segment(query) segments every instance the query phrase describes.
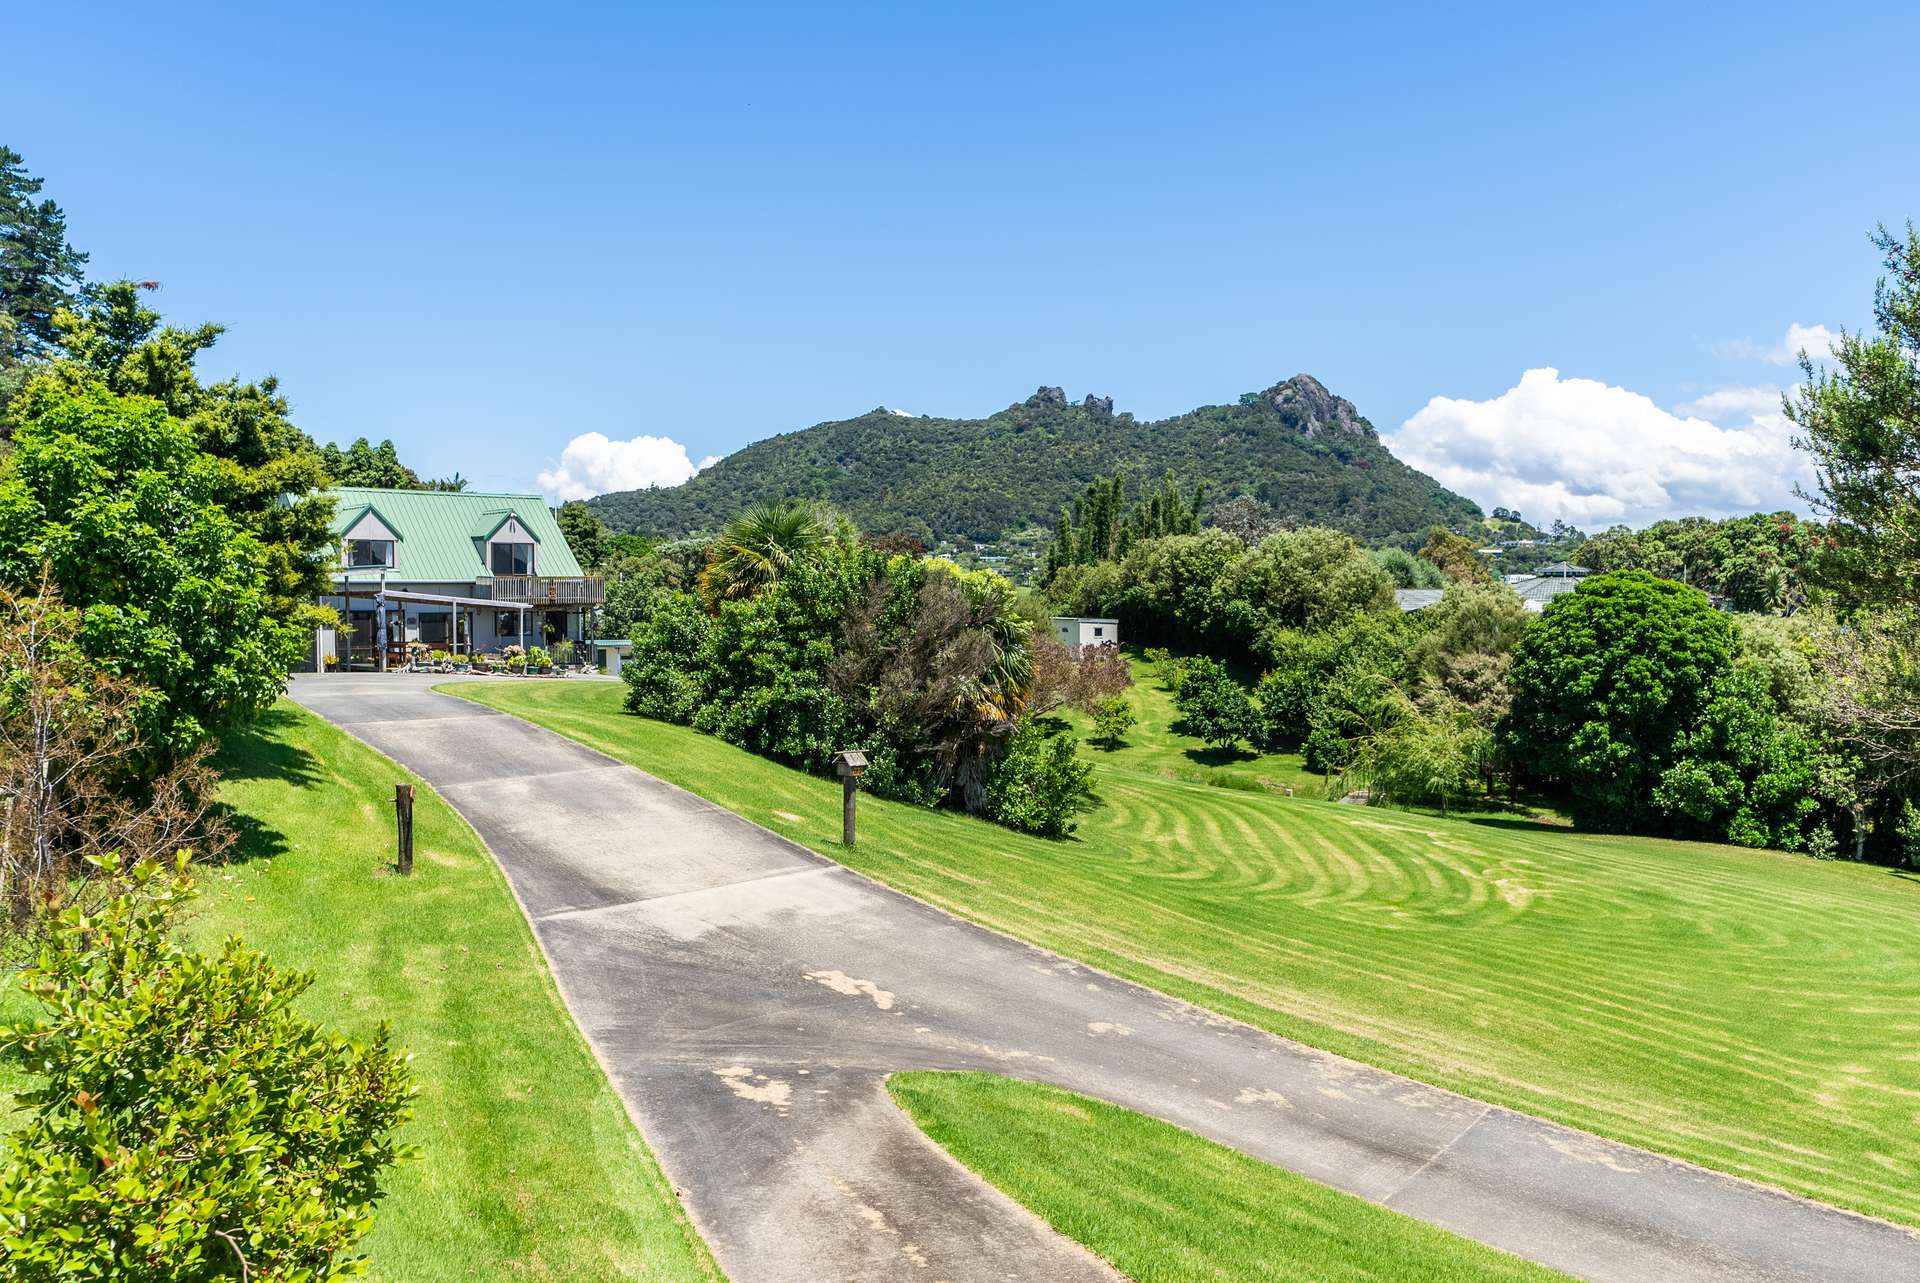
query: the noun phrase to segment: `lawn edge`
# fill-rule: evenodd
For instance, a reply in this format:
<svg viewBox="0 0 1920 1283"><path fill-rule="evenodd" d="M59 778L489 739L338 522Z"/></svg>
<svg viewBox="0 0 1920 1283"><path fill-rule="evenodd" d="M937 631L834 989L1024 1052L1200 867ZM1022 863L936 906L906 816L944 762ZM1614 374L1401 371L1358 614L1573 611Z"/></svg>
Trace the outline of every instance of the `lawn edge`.
<svg viewBox="0 0 1920 1283"><path fill-rule="evenodd" d="M536 931L526 905L491 847L457 805L400 763L350 729L290 700L303 716L310 717L361 745L443 805L487 855L491 876L507 891L518 911L520 927L541 960L542 989L588 1051L610 1093L616 1099L672 1197L680 1225L690 1236L696 1257L705 1263L709 1283L729 1283L714 1254L706 1233L668 1173L631 1103L617 1086L606 1057L595 1039L581 1026L558 981L552 959Z"/></svg>

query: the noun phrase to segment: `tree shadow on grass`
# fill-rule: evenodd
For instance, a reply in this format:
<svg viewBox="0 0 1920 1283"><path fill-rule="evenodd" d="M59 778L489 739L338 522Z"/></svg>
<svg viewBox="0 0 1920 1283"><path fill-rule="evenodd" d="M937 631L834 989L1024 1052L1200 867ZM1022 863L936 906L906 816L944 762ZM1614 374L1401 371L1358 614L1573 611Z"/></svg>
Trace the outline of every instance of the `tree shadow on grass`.
<svg viewBox="0 0 1920 1283"><path fill-rule="evenodd" d="M1191 761L1199 765L1210 767L1218 767L1239 764L1255 760L1261 755L1249 749L1235 745L1222 748L1216 747L1203 747L1186 749L1183 754Z"/></svg>
<svg viewBox="0 0 1920 1283"><path fill-rule="evenodd" d="M281 708L269 708L252 723L228 736L213 759L213 766L224 780L279 780L300 787L316 786L323 778L318 758L310 751L291 741L287 733L300 724L300 715Z"/></svg>
<svg viewBox="0 0 1920 1283"><path fill-rule="evenodd" d="M1545 830L1563 833L1584 832L1573 828L1572 824L1545 819L1517 810L1513 813L1501 815L1455 811L1450 818L1481 826L1532 832L1536 833ZM1439 816L1438 810L1431 813Z"/></svg>
<svg viewBox="0 0 1920 1283"><path fill-rule="evenodd" d="M212 762L223 781L267 780L283 782L301 788L318 786L324 778L317 756L292 740L290 732L300 724L300 714L281 708L269 708L249 725L227 736ZM214 806L211 819L234 835L235 840L220 858L222 864L236 864L277 857L292 849L290 841L279 829L222 801Z"/></svg>

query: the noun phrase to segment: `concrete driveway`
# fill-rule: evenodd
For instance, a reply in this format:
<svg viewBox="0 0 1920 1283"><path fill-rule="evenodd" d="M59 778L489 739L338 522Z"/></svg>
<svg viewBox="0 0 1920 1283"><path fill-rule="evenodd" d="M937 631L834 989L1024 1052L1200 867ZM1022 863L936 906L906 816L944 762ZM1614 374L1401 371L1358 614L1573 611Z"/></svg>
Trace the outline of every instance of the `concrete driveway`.
<svg viewBox="0 0 1920 1283"><path fill-rule="evenodd" d="M1013 941L884 888L684 791L514 717L429 691L429 677L335 675L296 679L292 697L416 772L469 818L508 874L550 959L561 991L733 1283L798 1283L906 1279L963 1283L1113 1279L1111 1271L953 1163L890 1103L883 1078L897 1069L975 1069L1047 1081L1156 1116L1315 1179L1578 1276L1610 1283L1729 1283L1759 1280L1911 1283L1920 1278L1920 1236L1400 1078L1244 1026Z"/></svg>

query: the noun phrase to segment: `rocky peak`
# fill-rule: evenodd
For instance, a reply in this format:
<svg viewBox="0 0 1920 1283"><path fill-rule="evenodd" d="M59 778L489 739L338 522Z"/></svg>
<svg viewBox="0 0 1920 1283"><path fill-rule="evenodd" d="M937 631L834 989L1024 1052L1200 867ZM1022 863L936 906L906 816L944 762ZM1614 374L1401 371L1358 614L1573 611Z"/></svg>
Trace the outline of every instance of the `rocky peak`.
<svg viewBox="0 0 1920 1283"><path fill-rule="evenodd" d="M1041 386L1025 403L1031 406L1044 406L1063 407L1067 405L1067 396L1061 387Z"/></svg>
<svg viewBox="0 0 1920 1283"><path fill-rule="evenodd" d="M1097 397L1092 394L1087 394L1083 402L1084 408L1097 414L1108 416L1113 415L1113 397Z"/></svg>
<svg viewBox="0 0 1920 1283"><path fill-rule="evenodd" d="M1265 401L1287 425L1309 437L1327 433L1341 433L1377 441L1377 432L1369 421L1359 414L1351 402L1332 393L1315 377L1302 373L1260 393L1256 399Z"/></svg>

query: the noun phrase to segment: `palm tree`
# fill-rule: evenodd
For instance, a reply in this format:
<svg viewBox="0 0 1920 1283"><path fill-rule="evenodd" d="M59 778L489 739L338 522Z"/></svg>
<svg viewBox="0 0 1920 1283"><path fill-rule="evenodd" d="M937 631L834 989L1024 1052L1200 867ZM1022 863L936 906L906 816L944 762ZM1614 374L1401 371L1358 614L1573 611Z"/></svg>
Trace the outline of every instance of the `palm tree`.
<svg viewBox="0 0 1920 1283"><path fill-rule="evenodd" d="M733 520L714 543L700 577L700 588L711 608L723 601L748 598L777 582L795 564L811 558L832 536L832 527L815 505L801 501L763 501Z"/></svg>

